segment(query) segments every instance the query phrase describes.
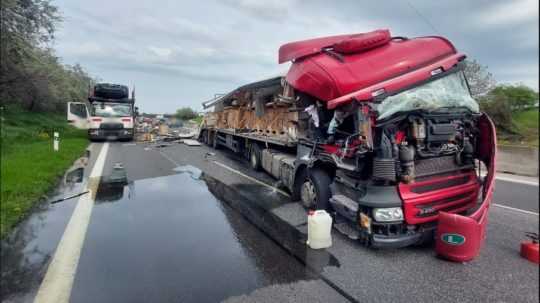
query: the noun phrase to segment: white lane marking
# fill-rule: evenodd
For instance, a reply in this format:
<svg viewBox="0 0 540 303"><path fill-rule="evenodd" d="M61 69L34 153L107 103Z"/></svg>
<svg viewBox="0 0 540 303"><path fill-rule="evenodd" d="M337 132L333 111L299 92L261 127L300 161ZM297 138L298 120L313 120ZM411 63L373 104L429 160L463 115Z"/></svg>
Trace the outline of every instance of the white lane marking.
<svg viewBox="0 0 540 303"><path fill-rule="evenodd" d="M163 156L177 167L180 166L180 165L166 154L160 150L161 151L159 151L162 156L163 154Z"/></svg>
<svg viewBox="0 0 540 303"><path fill-rule="evenodd" d="M213 161L215 164L220 166L239 175L252 181L256 183L272 189L290 198L290 194L268 184L258 180L228 166L224 164L217 161ZM537 213L520 209L493 203L494 206L523 213L528 214L539 216L539 214ZM161 151L160 153L171 162L177 166L179 166L179 164L167 155Z"/></svg>
<svg viewBox="0 0 540 303"><path fill-rule="evenodd" d="M496 176L496 179L499 180L516 183L519 183L534 186L539 186L539 183L533 181L523 180L520 179L503 176Z"/></svg>
<svg viewBox="0 0 540 303"><path fill-rule="evenodd" d="M52 260L48 267L46 274L35 297L34 302L59 303L69 302L70 295L78 264L87 229L91 215L95 196L104 165L109 146L109 143L104 143L91 172L87 187L90 193L81 197L77 202L77 204L59 243Z"/></svg>
<svg viewBox="0 0 540 303"><path fill-rule="evenodd" d="M239 175L252 181L256 183L269 188L279 193L288 197L290 197L290 194L275 187L244 174L243 173L217 161L213 161L213 163ZM167 159L171 162L178 167L180 165L165 153L161 151L159 152Z"/></svg>
<svg viewBox="0 0 540 303"><path fill-rule="evenodd" d="M499 204L493 203L492 205L496 206L501 208L510 210L527 214L539 216L539 213L537 213L521 209L511 207Z"/></svg>
<svg viewBox="0 0 540 303"><path fill-rule="evenodd" d="M290 194L270 185L260 181L254 178L244 174L224 164L217 161L212 161L216 164L231 171L252 181L259 184L277 191L278 192L290 198ZM498 207L523 213L528 214L539 216L539 214L534 212L524 210L493 203L493 205ZM168 158L174 163L175 163L172 159Z"/></svg>
<svg viewBox="0 0 540 303"><path fill-rule="evenodd" d="M254 182L258 184L269 188L285 196L290 197L290 194L286 192L268 184L260 181L243 173L232 168L222 163L215 161L213 161L213 163L239 175Z"/></svg>

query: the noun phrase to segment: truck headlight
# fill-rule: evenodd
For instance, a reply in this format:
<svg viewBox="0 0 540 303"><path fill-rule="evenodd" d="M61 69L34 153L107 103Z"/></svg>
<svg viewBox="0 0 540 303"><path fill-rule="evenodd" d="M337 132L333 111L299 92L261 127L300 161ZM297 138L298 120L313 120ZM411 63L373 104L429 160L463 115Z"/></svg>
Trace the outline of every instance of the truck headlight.
<svg viewBox="0 0 540 303"><path fill-rule="evenodd" d="M403 220L403 213L401 208L399 207L395 207L391 208L377 208L373 209L373 215L374 219L378 222L382 222L399 221Z"/></svg>

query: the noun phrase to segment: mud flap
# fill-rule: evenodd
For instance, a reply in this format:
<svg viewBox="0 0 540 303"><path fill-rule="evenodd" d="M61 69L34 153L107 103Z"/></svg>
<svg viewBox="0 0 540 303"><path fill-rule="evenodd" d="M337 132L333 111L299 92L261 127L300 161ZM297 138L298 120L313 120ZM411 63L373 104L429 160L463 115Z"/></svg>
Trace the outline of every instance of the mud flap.
<svg viewBox="0 0 540 303"><path fill-rule="evenodd" d="M476 210L467 216L457 214L453 214L441 211L438 218L438 224L435 249L437 254L446 259L457 262L464 262L472 260L478 255L486 237L486 229L488 218L488 213L492 198L495 178L496 142L496 134L494 125L490 118L484 113L479 120L480 137L478 143L478 157L486 166L488 170L488 174L484 180L482 191L482 202Z"/></svg>

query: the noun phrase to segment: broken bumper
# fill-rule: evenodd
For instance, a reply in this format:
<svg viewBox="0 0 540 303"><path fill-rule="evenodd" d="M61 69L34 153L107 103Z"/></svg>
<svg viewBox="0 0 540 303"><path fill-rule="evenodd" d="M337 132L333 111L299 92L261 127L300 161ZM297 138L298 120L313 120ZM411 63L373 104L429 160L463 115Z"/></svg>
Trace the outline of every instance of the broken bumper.
<svg viewBox="0 0 540 303"><path fill-rule="evenodd" d="M449 260L459 262L469 261L475 258L480 252L486 237L486 229L488 218L489 208L491 204L495 178L496 146L496 134L493 122L484 114L479 122L480 138L478 156L488 169L488 173L484 180L482 189L481 202L473 212L467 215L454 214L442 211L439 215L435 249L438 255Z"/></svg>
<svg viewBox="0 0 540 303"><path fill-rule="evenodd" d="M375 234L371 236L371 246L375 248L388 249L401 248L421 243L429 239L433 239L435 235L436 226L432 226L428 228L423 228L419 231L410 232L405 234L401 234L393 236Z"/></svg>

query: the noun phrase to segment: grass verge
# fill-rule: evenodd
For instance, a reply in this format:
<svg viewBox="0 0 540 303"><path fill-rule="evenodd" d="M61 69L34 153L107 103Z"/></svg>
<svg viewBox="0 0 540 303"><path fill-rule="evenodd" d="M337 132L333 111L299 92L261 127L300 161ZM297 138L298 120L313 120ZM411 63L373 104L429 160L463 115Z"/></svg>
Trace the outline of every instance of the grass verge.
<svg viewBox="0 0 540 303"><path fill-rule="evenodd" d="M0 196L1 200L0 207L0 235L2 239L14 225L22 219L39 199L54 187L58 180L77 158L81 156L88 144L86 131L76 129L68 125L64 115L59 114L27 112L17 108L3 108L1 122L1 180ZM54 152L52 140L54 131L58 131L60 135L60 148L59 152Z"/></svg>
<svg viewBox="0 0 540 303"><path fill-rule="evenodd" d="M512 133L507 133L501 132L498 134L499 144L513 145L534 146L539 147L539 112L538 108L528 109L529 110L517 111L512 113Z"/></svg>

